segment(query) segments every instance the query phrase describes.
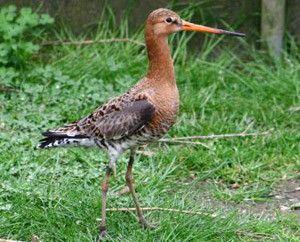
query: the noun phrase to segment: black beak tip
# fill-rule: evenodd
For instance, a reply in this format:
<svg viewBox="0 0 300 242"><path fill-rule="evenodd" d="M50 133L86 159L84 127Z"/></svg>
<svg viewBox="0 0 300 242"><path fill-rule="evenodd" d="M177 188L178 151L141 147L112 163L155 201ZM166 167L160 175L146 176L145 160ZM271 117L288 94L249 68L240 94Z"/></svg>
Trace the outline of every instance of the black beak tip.
<svg viewBox="0 0 300 242"><path fill-rule="evenodd" d="M223 34L234 36L241 37L245 37L246 35L247 34L237 32L225 31L224 30Z"/></svg>

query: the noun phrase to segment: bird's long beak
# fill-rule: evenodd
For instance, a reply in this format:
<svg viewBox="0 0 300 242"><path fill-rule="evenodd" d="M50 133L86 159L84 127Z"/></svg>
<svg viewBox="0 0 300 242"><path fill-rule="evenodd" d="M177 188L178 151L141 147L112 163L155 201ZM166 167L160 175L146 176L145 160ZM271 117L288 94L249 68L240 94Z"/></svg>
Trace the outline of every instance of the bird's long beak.
<svg viewBox="0 0 300 242"><path fill-rule="evenodd" d="M227 31L225 30L208 27L201 25L194 24L187 21L182 20L182 30L187 31L192 31L201 32L217 34L222 34L236 36L243 37L247 36L243 33Z"/></svg>

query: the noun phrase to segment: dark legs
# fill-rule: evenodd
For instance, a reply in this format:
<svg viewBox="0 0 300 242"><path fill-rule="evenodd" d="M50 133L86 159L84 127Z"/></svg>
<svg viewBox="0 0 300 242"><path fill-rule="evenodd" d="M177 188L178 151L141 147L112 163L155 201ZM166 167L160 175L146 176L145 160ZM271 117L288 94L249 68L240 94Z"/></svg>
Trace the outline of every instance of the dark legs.
<svg viewBox="0 0 300 242"><path fill-rule="evenodd" d="M138 200L136 195L134 186L132 178L132 169L133 167L135 150L131 150L130 157L127 169L125 178L130 191L134 201L136 208L139 220L143 228L154 228L157 226L147 223L143 214ZM100 235L99 241L105 237L106 237L107 233L106 220L106 207L107 193L109 185L109 179L112 172L112 170L111 166L107 166L105 176L102 185L102 196L101 223L99 227Z"/></svg>
<svg viewBox="0 0 300 242"><path fill-rule="evenodd" d="M132 178L132 171L134 160L135 150L132 149L130 153L130 157L125 177L126 181L127 184L131 193L133 200L135 204L138 217L142 227L147 228L153 228L157 227L153 225L147 223L144 216L135 192L135 190Z"/></svg>
<svg viewBox="0 0 300 242"><path fill-rule="evenodd" d="M111 168L107 167L103 183L102 184L102 210L101 219L101 223L99 227L100 233L100 238L102 238L106 236L107 235L106 220L106 202L107 194L109 183L109 179L111 172Z"/></svg>

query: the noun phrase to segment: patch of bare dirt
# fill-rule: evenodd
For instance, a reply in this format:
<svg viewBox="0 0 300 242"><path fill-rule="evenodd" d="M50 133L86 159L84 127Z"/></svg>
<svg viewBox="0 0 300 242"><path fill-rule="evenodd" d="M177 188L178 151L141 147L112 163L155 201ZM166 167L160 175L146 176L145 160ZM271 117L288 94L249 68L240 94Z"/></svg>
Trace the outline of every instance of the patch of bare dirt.
<svg viewBox="0 0 300 242"><path fill-rule="evenodd" d="M238 209L241 213L247 214L262 215L270 217L275 217L278 212L279 211L286 214L294 214L300 222L300 179L296 179L292 180L287 180L281 183L281 184L274 192L270 194L266 201L259 202L247 201L237 204L233 202L227 202L221 201L211 197L206 191L210 190L209 187L211 184L204 182L195 185L196 193L201 195L194 196L195 201L193 202L198 202L200 206L206 206L209 204L210 208L218 207L223 209L227 211L234 209ZM239 187L235 187L233 190L239 189Z"/></svg>
<svg viewBox="0 0 300 242"><path fill-rule="evenodd" d="M272 200L276 200L277 205L278 204L281 211L291 213L296 215L299 221L300 221L300 179L290 180L283 182L279 188L278 187L277 191L272 194L271 193Z"/></svg>

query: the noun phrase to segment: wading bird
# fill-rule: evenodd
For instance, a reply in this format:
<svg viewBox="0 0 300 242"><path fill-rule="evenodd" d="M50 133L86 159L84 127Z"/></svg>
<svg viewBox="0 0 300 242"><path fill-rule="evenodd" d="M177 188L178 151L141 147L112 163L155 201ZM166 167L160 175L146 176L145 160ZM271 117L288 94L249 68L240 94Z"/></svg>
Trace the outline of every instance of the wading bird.
<svg viewBox="0 0 300 242"><path fill-rule="evenodd" d="M126 150L130 149L130 156L126 174L126 181L134 201L136 208L140 224L144 227L152 227L152 225L146 222L136 195L132 179L132 171L136 147L158 139L164 135L171 127L175 122L179 107L179 96L176 84L173 64L168 45L168 35L181 31L193 31L245 37L245 34L217 29L194 24L181 19L175 12L167 9L157 9L148 16L145 29L145 38L149 63L148 71L145 77L141 80L127 92L117 97L112 99L89 115L77 121L59 128L42 133L45 137L38 146L41 148L64 147L71 145L92 146L96 146L107 151L110 157L110 161L107 167L102 187L102 217L100 227L100 236L103 237L107 234L106 221L106 200L110 174L116 171L116 162L119 156Z"/></svg>

